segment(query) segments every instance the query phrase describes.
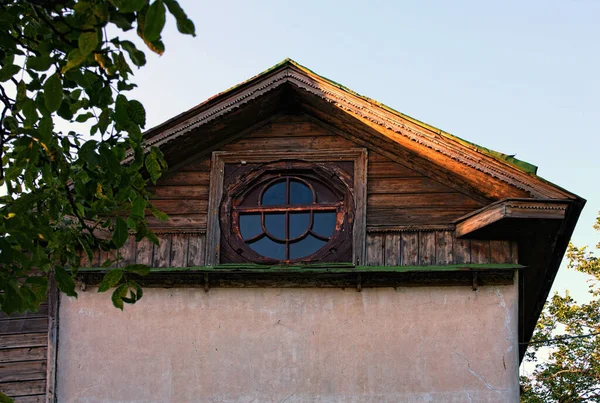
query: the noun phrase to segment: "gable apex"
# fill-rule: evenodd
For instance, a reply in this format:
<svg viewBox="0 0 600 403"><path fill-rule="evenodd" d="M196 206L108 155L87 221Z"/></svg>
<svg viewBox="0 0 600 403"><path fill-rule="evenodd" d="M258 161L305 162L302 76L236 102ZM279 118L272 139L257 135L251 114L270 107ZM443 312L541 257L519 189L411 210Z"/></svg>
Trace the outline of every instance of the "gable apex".
<svg viewBox="0 0 600 403"><path fill-rule="evenodd" d="M576 196L536 176L537 167L531 164L472 143L408 116L372 99L361 95L338 83L317 74L311 70L288 58L253 77L229 89L210 98L193 108L144 133L148 146L163 146L189 134L197 139L203 129L233 113L246 109L261 99L268 104L257 108L264 114L270 109L274 114L280 103L264 101L287 89L291 88L296 98L302 100L311 100L313 108L329 107L339 116L361 122L381 132L385 139L409 148L416 154L428 154L427 159L451 171L462 172L466 181L474 181L473 188L484 188L489 178L509 185L536 198L576 199ZM497 200L508 197L523 197L504 190L489 194L490 199ZM226 133L218 141L225 141ZM329 117L331 112L323 115Z"/></svg>

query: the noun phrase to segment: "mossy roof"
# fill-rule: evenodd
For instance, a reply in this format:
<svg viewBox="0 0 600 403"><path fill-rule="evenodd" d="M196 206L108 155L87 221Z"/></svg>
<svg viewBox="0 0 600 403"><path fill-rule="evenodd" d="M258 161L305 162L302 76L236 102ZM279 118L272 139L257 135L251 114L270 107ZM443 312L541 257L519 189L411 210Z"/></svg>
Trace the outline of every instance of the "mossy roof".
<svg viewBox="0 0 600 403"><path fill-rule="evenodd" d="M306 67L289 58L285 58L282 62L278 63L253 77L226 90L212 97L203 104L232 91L237 88L288 65L291 65L309 75L325 81L329 84L372 104L428 130L480 153L484 154L502 163L507 164L529 174L537 174L537 166L518 159L511 155L508 155L473 143L428 124L398 111L384 104L370 98L357 93L341 84L318 74Z"/></svg>

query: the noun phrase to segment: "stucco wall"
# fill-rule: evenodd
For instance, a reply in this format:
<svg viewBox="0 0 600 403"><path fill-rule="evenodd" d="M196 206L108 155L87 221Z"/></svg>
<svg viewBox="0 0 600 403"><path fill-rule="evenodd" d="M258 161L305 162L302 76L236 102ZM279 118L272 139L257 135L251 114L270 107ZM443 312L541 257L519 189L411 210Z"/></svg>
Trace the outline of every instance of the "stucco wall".
<svg viewBox="0 0 600 403"><path fill-rule="evenodd" d="M365 289L360 293L350 289L212 289L206 294L203 289L147 289L142 300L120 312L111 306L109 293L99 295L94 288L80 293L78 299L62 298L60 310L57 395L60 402L415 402L518 402L517 294L515 286L483 287L474 292L470 287L432 287Z"/></svg>

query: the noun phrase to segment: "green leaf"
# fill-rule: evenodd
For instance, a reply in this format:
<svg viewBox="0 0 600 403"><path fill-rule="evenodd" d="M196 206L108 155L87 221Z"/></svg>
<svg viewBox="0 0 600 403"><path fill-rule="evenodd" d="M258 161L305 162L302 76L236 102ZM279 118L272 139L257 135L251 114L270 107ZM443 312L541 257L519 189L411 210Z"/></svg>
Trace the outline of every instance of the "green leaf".
<svg viewBox="0 0 600 403"><path fill-rule="evenodd" d="M62 267L56 265L54 275L58 288L68 296L77 297L77 294L75 290L76 285L74 280L70 273Z"/></svg>
<svg viewBox="0 0 600 403"><path fill-rule="evenodd" d="M79 36L78 40L78 44L81 55L88 56L91 52L95 50L98 44L98 33L94 31L95 32L84 32Z"/></svg>
<svg viewBox="0 0 600 403"><path fill-rule="evenodd" d="M47 79L44 85L44 99L46 108L51 112L57 111L61 105L63 98L63 91L62 82L60 77L58 73L55 73Z"/></svg>
<svg viewBox="0 0 600 403"><path fill-rule="evenodd" d="M4 127L8 130L13 133L16 133L18 129L18 122L16 118L12 116L6 116L3 121L2 123Z"/></svg>
<svg viewBox="0 0 600 403"><path fill-rule="evenodd" d="M122 3L118 8L119 12L124 13L129 13L137 11L140 11L146 4L147 0L126 0L128 1L124 1L120 2Z"/></svg>
<svg viewBox="0 0 600 403"><path fill-rule="evenodd" d="M104 142L100 144L98 149L100 156L100 161L108 174L117 175L121 173L121 167L120 160L115 154L115 149L110 147Z"/></svg>
<svg viewBox="0 0 600 403"><path fill-rule="evenodd" d="M178 29L180 33L191 35L195 37L196 36L195 31L195 26L193 22L193 21L188 18L183 19L177 20L176 24Z"/></svg>
<svg viewBox="0 0 600 403"><path fill-rule="evenodd" d="M123 298L127 295L128 289L128 284L120 284L114 291L111 297L111 300L114 306L119 309L123 310L124 305L123 302Z"/></svg>
<svg viewBox="0 0 600 403"><path fill-rule="evenodd" d="M144 218L145 214L145 210L147 202L144 198L138 195L133 201L132 206L131 213L136 216Z"/></svg>
<svg viewBox="0 0 600 403"><path fill-rule="evenodd" d="M150 209L155 218L156 218L161 221L165 221L170 219L169 218L168 215L155 207L154 205L150 204Z"/></svg>
<svg viewBox="0 0 600 403"><path fill-rule="evenodd" d="M4 393L0 392L0 403L14 403L14 400L6 395Z"/></svg>
<svg viewBox="0 0 600 403"><path fill-rule="evenodd" d="M7 65L0 69L0 82L5 82L7 81L19 72L21 68L17 65L14 65L10 64L12 65Z"/></svg>
<svg viewBox="0 0 600 403"><path fill-rule="evenodd" d="M87 56L86 54L82 54L80 50L77 48L78 49L73 49L68 55L67 61L66 65L62 68L62 72L63 74L70 70L70 69L74 68L78 66L85 60Z"/></svg>
<svg viewBox="0 0 600 403"><path fill-rule="evenodd" d="M127 241L128 237L128 228L127 224L125 220L119 216L116 217L115 227L112 239L117 248L121 248Z"/></svg>
<svg viewBox="0 0 600 403"><path fill-rule="evenodd" d="M155 153L153 148L150 153L147 154L145 161L145 166L150 176L153 183L156 184L157 179L159 179L162 173L160 165L158 161L158 156L156 152Z"/></svg>
<svg viewBox="0 0 600 403"><path fill-rule="evenodd" d="M133 264L125 267L124 270L130 272L135 273L142 276L148 275L150 273L151 269L149 266L141 264Z"/></svg>
<svg viewBox="0 0 600 403"><path fill-rule="evenodd" d="M134 44L130 41L121 41L120 44L128 53L130 58L135 65L139 67L144 66L146 63L145 53L137 49Z"/></svg>
<svg viewBox="0 0 600 403"><path fill-rule="evenodd" d="M104 292L113 287L117 285L120 281L123 275L123 269L112 269L105 274L103 279L98 288L98 292Z"/></svg>
<svg viewBox="0 0 600 403"><path fill-rule="evenodd" d="M82 123L87 121L89 119L94 117L94 114L91 112L86 112L86 113L78 115L75 120L78 122Z"/></svg>
<svg viewBox="0 0 600 403"><path fill-rule="evenodd" d="M162 31L164 27L166 20L166 10L162 0L155 0L150 6L146 15L145 24L143 34L145 40L149 42L153 42L159 39Z"/></svg>
<svg viewBox="0 0 600 403"><path fill-rule="evenodd" d="M115 110L115 119L116 123L122 126L126 126L126 125L129 120L128 110L129 108L129 104L125 96L119 94L116 99Z"/></svg>
<svg viewBox="0 0 600 403"><path fill-rule="evenodd" d="M146 122L146 113L143 105L139 101L135 100L130 100L129 105L128 114L132 121L143 128Z"/></svg>
<svg viewBox="0 0 600 403"><path fill-rule="evenodd" d="M41 57L30 56L27 60L27 67L33 70L40 71L45 71L49 69L52 64L52 59L48 56L39 56Z"/></svg>

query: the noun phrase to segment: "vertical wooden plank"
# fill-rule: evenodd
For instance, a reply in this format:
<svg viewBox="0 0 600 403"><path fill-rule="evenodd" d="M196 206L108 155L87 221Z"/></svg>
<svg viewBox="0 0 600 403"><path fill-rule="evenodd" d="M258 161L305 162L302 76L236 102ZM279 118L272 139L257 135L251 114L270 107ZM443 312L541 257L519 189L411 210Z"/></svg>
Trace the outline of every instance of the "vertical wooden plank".
<svg viewBox="0 0 600 403"><path fill-rule="evenodd" d="M142 264L146 265L151 266L153 262L153 246L154 246L152 242L146 238L144 238L137 244L136 251L136 258L135 262L138 264Z"/></svg>
<svg viewBox="0 0 600 403"><path fill-rule="evenodd" d="M113 249L111 250L103 253L103 258L105 262L105 260L109 260L112 262L110 266L111 268L115 268L119 265L119 261L117 259L117 250Z"/></svg>
<svg viewBox="0 0 600 403"><path fill-rule="evenodd" d="M483 264L490 263L491 258L490 255L490 240L471 240L471 263L476 264Z"/></svg>
<svg viewBox="0 0 600 403"><path fill-rule="evenodd" d="M452 233L449 231L435 231L436 243L436 265L447 265L453 263L453 244Z"/></svg>
<svg viewBox="0 0 600 403"><path fill-rule="evenodd" d="M401 235L401 243L402 249L401 253L402 257L401 256L402 265L407 266L417 265L419 261L419 251L418 232L403 232Z"/></svg>
<svg viewBox="0 0 600 403"><path fill-rule="evenodd" d="M81 250L80 253L80 266L83 267L92 267L91 262L85 250Z"/></svg>
<svg viewBox="0 0 600 403"><path fill-rule="evenodd" d="M99 248L95 248L93 252L94 252L94 256L92 261L90 263L91 267L100 267L103 262L101 259L102 259L102 252Z"/></svg>
<svg viewBox="0 0 600 403"><path fill-rule="evenodd" d="M211 166L209 202L207 226L206 245L206 254L205 261L208 266L213 266L219 264L220 250L220 236L219 213L220 203L223 193L223 186L224 164L218 152L213 152Z"/></svg>
<svg viewBox="0 0 600 403"><path fill-rule="evenodd" d="M511 263L511 248L510 241L492 240L490 243L491 263Z"/></svg>
<svg viewBox="0 0 600 403"><path fill-rule="evenodd" d="M124 267L131 264L135 264L136 258L136 252L137 244L134 236L129 236L127 243L118 251L121 255L121 259L119 267Z"/></svg>
<svg viewBox="0 0 600 403"><path fill-rule="evenodd" d="M401 235L397 233L390 233L385 235L385 258L384 265L389 266L397 266L401 265L401 257L402 259L401 250Z"/></svg>
<svg viewBox="0 0 600 403"><path fill-rule="evenodd" d="M159 268L170 267L171 235L169 234L157 235L158 240L159 238L159 245L154 245L153 262L152 266Z"/></svg>
<svg viewBox="0 0 600 403"><path fill-rule="evenodd" d="M384 249L385 245L384 240L384 235L380 234L368 234L367 239L367 246L366 250L367 254L367 265L372 266L382 266L384 263Z"/></svg>
<svg viewBox="0 0 600 403"><path fill-rule="evenodd" d="M173 234L171 239L170 262L170 267L185 267L187 263L188 249L188 235L184 234Z"/></svg>
<svg viewBox="0 0 600 403"><path fill-rule="evenodd" d="M453 238L453 258L455 264L471 264L471 240L466 239Z"/></svg>
<svg viewBox="0 0 600 403"><path fill-rule="evenodd" d="M354 160L354 175L355 205L355 217L353 237L354 247L354 261L356 265L364 264L366 257L367 219L366 215L367 201L367 177L368 155L366 149L360 151L360 156Z"/></svg>
<svg viewBox="0 0 600 403"><path fill-rule="evenodd" d="M48 291L48 328L47 351L46 394L46 402L55 402L56 400L55 392L56 388L56 372L58 340L58 314L60 299L60 295L57 287L55 283L54 276L50 274L49 278Z"/></svg>
<svg viewBox="0 0 600 403"><path fill-rule="evenodd" d="M204 266L205 262L205 248L204 250L206 234L191 234L188 239L188 245L187 266Z"/></svg>
<svg viewBox="0 0 600 403"><path fill-rule="evenodd" d="M436 253L435 248L435 232L419 232L419 265L430 265L435 264Z"/></svg>
<svg viewBox="0 0 600 403"><path fill-rule="evenodd" d="M515 264L517 264L519 263L518 252L518 245L517 241L511 241L511 262Z"/></svg>

